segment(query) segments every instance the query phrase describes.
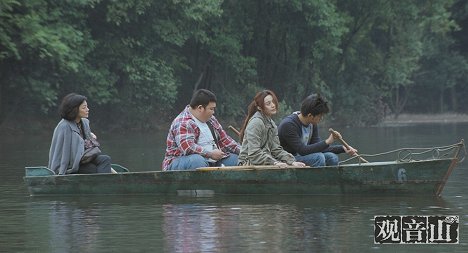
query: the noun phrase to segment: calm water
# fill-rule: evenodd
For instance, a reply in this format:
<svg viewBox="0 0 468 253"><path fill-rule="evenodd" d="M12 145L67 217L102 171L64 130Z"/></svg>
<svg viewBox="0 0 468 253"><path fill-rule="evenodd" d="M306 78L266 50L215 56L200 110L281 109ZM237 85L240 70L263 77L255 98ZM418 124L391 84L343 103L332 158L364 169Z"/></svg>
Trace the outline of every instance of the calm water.
<svg viewBox="0 0 468 253"><path fill-rule="evenodd" d="M250 196L174 197L152 195L136 196L29 197L22 181L25 166L46 165L50 135L1 134L0 167L3 173L0 182L0 252L223 252L404 252L468 252L468 161L464 162L455 169L444 190L442 198L425 197L295 196ZM438 124L379 128L353 128L339 129L347 141L362 153L370 154L405 147L423 147L449 145L468 137L468 124ZM460 245L374 245L373 240L373 216L386 214L401 215L460 215ZM105 152L112 156L113 162L122 164L134 171L159 170L164 150L165 133L149 134L105 134L98 136Z"/></svg>

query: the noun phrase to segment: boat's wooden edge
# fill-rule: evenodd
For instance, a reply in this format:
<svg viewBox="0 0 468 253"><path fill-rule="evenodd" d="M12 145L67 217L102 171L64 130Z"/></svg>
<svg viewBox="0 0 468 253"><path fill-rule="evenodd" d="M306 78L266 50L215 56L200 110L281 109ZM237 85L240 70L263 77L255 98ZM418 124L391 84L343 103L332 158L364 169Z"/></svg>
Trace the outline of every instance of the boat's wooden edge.
<svg viewBox="0 0 468 253"><path fill-rule="evenodd" d="M55 175L55 173L51 170L49 169L45 166L28 166L30 167L25 167L25 175L26 177L35 176L46 176Z"/></svg>
<svg viewBox="0 0 468 253"><path fill-rule="evenodd" d="M336 166L312 167L307 166L303 167L289 166L285 168L280 168L279 166L271 165L259 165L237 166L208 167L204 167L198 168L194 171L206 172L213 171L237 171L260 170L270 170L293 169L313 169L336 168L349 168L360 167L377 166L386 165L396 163L412 163L425 162L429 160L420 160L422 161L417 161L401 162L397 161L375 162L366 163L358 164L340 164ZM48 176L52 176L56 174L45 166L31 166L29 167L25 167L25 177ZM111 164L112 168L118 173L130 173L129 169L119 164ZM164 173L179 172L184 170L175 170L173 171L151 171L131 172L136 173L160 172ZM445 158L453 160L455 158Z"/></svg>
<svg viewBox="0 0 468 253"><path fill-rule="evenodd" d="M212 171L221 170L225 171L242 170L259 170L278 169L283 169L278 166L272 165L250 165L246 166L232 166L212 167L204 167L198 168L195 170L200 171ZM304 167L291 167L285 167L287 168L312 168L308 166Z"/></svg>
<svg viewBox="0 0 468 253"><path fill-rule="evenodd" d="M393 163L396 161L391 161L389 162L374 162L362 164L346 164L334 166L311 167L309 166L302 167L296 166L290 166L283 168L278 167L280 166L272 165L258 165L236 166L230 166L210 167L202 167L195 169L198 171L225 171L248 170L255 170L288 169L306 169L319 168L340 167L361 166L363 165L368 166L379 165L391 163Z"/></svg>
<svg viewBox="0 0 468 253"><path fill-rule="evenodd" d="M447 181L453 170L457 165L460 161L459 157L462 147L464 150L465 146L464 145L464 139L463 139L456 145L458 145L458 149L456 150L454 154L454 158L451 163L446 173L443 178L441 183L437 189L436 190L436 196L441 196L442 191L444 188ZM465 153L466 153L466 149L465 149Z"/></svg>
<svg viewBox="0 0 468 253"><path fill-rule="evenodd" d="M25 175L26 177L45 176L49 176L56 175L53 171L49 169L45 166L27 166L29 167L25 167ZM125 167L119 164L111 164L111 166L117 173L121 173L128 172L130 171Z"/></svg>
<svg viewBox="0 0 468 253"><path fill-rule="evenodd" d="M401 162L402 161L390 161L376 162L362 163L344 164L340 164L336 166L330 166L314 167L306 166L304 167L290 166L283 168L278 167L280 166L270 165L259 165L237 166L232 166L210 167L201 167L196 169L196 171L226 171L249 170L260 170L283 169L308 169L331 168L345 168L364 167L379 166L392 164L399 163L397 164L412 163L418 163L436 160L452 160L457 158L447 158L443 159L437 159L417 160Z"/></svg>
<svg viewBox="0 0 468 253"><path fill-rule="evenodd" d="M292 169L311 169L315 168L316 169L318 168L343 167L342 165L334 166L311 167L309 166L302 167L296 166L290 166L282 168L278 166L272 165L249 165L247 166L233 166L211 167L201 167L196 169L196 171L236 171L257 170L271 170ZM355 164L348 164L343 166L347 167Z"/></svg>

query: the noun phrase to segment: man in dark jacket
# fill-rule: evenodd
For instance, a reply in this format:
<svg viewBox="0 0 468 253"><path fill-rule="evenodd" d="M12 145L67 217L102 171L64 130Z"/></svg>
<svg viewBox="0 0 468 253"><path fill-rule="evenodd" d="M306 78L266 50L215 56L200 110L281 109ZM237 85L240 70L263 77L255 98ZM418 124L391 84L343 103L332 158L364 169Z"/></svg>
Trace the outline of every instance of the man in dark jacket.
<svg viewBox="0 0 468 253"><path fill-rule="evenodd" d="M297 161L303 162L307 165L312 167L337 165L339 161L337 154L345 152L353 156L357 151L353 148L347 149L341 145L331 145L335 140L332 134L325 140L321 140L318 134L318 124L324 115L330 111L326 101L319 95L313 94L304 99L302 103L300 112L295 112L282 120L278 127L278 135L283 149L294 155Z"/></svg>

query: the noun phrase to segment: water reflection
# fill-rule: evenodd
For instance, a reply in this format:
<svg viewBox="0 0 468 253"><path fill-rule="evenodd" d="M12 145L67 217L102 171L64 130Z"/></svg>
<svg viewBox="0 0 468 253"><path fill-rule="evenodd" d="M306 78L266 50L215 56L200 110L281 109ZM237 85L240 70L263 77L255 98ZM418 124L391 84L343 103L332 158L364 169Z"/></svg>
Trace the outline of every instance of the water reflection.
<svg viewBox="0 0 468 253"><path fill-rule="evenodd" d="M201 198L197 197L135 196L38 197L30 198L25 207L25 219L23 229L6 227L11 233L17 229L17 234L23 234L25 238L14 247L6 248L14 251L31 252L142 252L150 250L170 252L288 252L292 251L307 252L348 252L350 246L359 251L367 251L371 248L387 251L388 247L373 244L373 215L393 214L398 215L418 214L423 215L463 215L458 207L466 208L466 204L439 198L390 197L302 196L218 196ZM423 252L433 246L418 246L415 251ZM451 248L455 253L465 246L466 243ZM462 227L463 233L460 238L463 243L466 233ZM21 213L11 218L17 221L21 217Z"/></svg>
<svg viewBox="0 0 468 253"><path fill-rule="evenodd" d="M45 165L51 136L12 136L0 133L1 140L0 153L1 157L0 168L4 172L0 183L0 252L228 252L367 252L371 250L378 252L412 251L417 252L468 252L468 198L467 191L468 165L466 161L454 170L440 198L412 196L403 197L341 196L249 196L175 197L155 195L119 196L29 197L22 179L25 165ZM373 216L386 214L401 215L460 215L460 245L374 245L373 240ZM403 147L421 147L449 145L468 137L468 124L452 125L412 126L389 128L349 128L339 129L348 142L359 149L361 153L375 153ZM163 157L165 133L101 137L109 143L103 143L106 150L115 160L134 171L158 169Z"/></svg>
<svg viewBox="0 0 468 253"><path fill-rule="evenodd" d="M238 250L246 252L269 251L279 252L288 251L339 251L346 252L350 242L361 242L364 250L368 250L373 241L373 216L382 214L381 207L392 205L384 212L400 215L416 212L440 213L451 209L451 205L442 199L438 198L424 198L417 201L412 198L369 198L364 200L360 198L303 196L249 197L208 198L218 205L198 203L163 204L163 228L165 245L165 250L169 252L213 252Z"/></svg>
<svg viewBox="0 0 468 253"><path fill-rule="evenodd" d="M53 202L50 207L49 216L49 229L50 243L52 252L64 252L72 250L72 249L79 252L92 252L96 250L95 246L100 229L97 219L99 216L97 210L89 209L84 209L62 202Z"/></svg>
<svg viewBox="0 0 468 253"><path fill-rule="evenodd" d="M212 213L209 211L209 207L190 204L182 204L178 205L170 204L164 204L163 207L163 231L166 244L165 251L168 252L194 252L198 251L207 252L212 252L221 247L218 243L217 235L222 232L216 221L220 219L221 212L219 213L216 212Z"/></svg>
<svg viewBox="0 0 468 253"><path fill-rule="evenodd" d="M26 230L26 247L39 249L38 252L96 252L97 237L100 233L100 226L98 221L99 215L98 210L79 207L75 202L57 201L31 201L26 208L26 221L29 226Z"/></svg>

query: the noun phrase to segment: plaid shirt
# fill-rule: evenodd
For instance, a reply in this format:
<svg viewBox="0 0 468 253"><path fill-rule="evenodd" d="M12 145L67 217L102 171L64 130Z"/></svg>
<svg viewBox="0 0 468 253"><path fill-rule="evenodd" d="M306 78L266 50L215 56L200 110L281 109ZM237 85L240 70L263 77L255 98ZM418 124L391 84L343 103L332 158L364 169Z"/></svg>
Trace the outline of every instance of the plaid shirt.
<svg viewBox="0 0 468 253"><path fill-rule="evenodd" d="M187 106L172 122L166 141L167 146L164 161L163 159L162 168L164 172L173 160L178 157L194 154L199 154L206 158L208 151L201 146L197 144L200 134L200 130L195 122L194 117L189 110L189 106ZM224 152L239 154L240 150L239 144L227 134L214 116L212 116L209 121L213 127L218 140L217 144L219 148Z"/></svg>

